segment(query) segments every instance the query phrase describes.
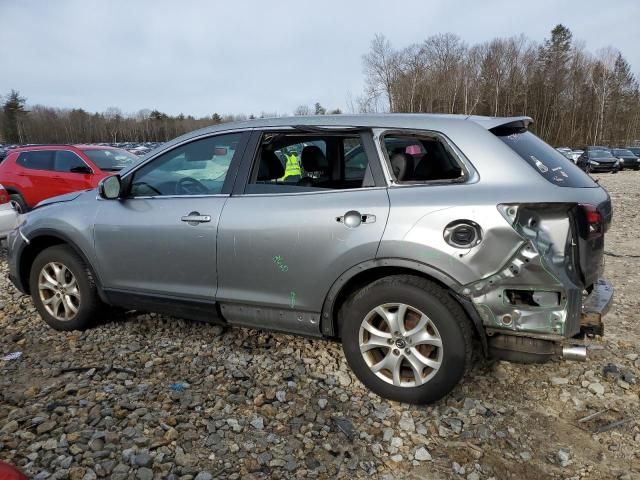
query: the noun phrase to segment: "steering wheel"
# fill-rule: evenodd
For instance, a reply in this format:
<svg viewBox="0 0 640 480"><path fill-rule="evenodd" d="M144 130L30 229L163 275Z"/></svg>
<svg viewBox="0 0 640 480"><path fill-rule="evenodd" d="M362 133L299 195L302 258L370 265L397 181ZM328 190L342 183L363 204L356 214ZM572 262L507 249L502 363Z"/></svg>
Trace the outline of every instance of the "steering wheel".
<svg viewBox="0 0 640 480"><path fill-rule="evenodd" d="M192 177L183 177L176 182L176 186L175 190L177 195L191 195L208 194L209 190L206 186L199 181Z"/></svg>

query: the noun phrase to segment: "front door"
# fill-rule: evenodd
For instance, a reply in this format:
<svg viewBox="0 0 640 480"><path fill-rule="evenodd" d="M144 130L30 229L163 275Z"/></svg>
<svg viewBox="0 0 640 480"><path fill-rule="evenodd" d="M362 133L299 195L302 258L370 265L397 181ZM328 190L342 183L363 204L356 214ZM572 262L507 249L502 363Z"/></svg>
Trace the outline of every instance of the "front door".
<svg viewBox="0 0 640 480"><path fill-rule="evenodd" d="M219 219L235 176L232 166L242 154L247 134L229 133L198 139L181 145L146 162L123 179L124 184L130 184L130 193L120 200L101 200L95 223L95 244L102 282L108 294L151 296L158 298L204 301L214 301L217 287L216 254L216 237Z"/></svg>
<svg viewBox="0 0 640 480"><path fill-rule="evenodd" d="M53 164L54 176L58 179L57 181L61 193L66 193L84 190L92 188L93 184L94 173L84 160L78 156L75 152L68 150L56 150L53 159Z"/></svg>
<svg viewBox="0 0 640 480"><path fill-rule="evenodd" d="M259 144L246 187L242 192L229 198L222 215L218 238L218 260L220 285L217 297L227 320L233 323L312 334L319 332L319 313L328 290L338 277L351 267L365 261L374 259L387 221L389 203L386 187L375 184L367 158L363 159L359 172L354 166L345 169L345 153L360 148L365 135L349 134L306 135L277 133L265 133ZM295 176L285 175L287 165L295 155L301 171Z"/></svg>

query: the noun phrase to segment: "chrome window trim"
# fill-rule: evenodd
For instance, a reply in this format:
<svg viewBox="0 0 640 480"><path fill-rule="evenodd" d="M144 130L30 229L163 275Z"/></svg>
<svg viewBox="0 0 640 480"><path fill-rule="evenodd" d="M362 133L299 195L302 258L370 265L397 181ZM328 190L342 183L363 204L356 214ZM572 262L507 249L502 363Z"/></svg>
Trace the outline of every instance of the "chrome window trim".
<svg viewBox="0 0 640 480"><path fill-rule="evenodd" d="M376 185L372 186L345 189L323 188L318 188L317 191L299 192L260 193L244 193L232 196L235 197L248 197L246 196L256 197L292 196L316 194L323 194L341 192L369 191L373 190L386 189L388 185ZM301 136L322 136L323 134L339 136L345 133L343 128L356 127L356 125L351 126L347 125L331 126L313 125L313 127L326 128L331 128L337 130L334 132L300 132ZM285 126L276 126L262 127L253 129L261 132L272 131L280 131L287 130L293 133L299 132L293 125L287 125ZM361 127L365 130L371 132L374 139L374 144L378 144L375 140L374 128L368 127ZM246 188L250 185L261 185L259 184L251 184L247 179ZM253 168L255 164L255 156L251 161ZM369 164L373 159L367 159ZM356 132L358 136L362 132ZM294 185L284 185L287 186L296 186ZM364 147L364 141L361 145Z"/></svg>
<svg viewBox="0 0 640 480"><path fill-rule="evenodd" d="M210 197L226 198L230 196L229 194L200 194L196 195L165 195L145 196L125 197L127 198L118 199L118 201L137 200L169 199L178 199L183 198L187 199L202 198L212 198ZM96 198L101 201L114 201L111 199L105 199L97 195Z"/></svg>
<svg viewBox="0 0 640 480"><path fill-rule="evenodd" d="M387 186L376 186L372 187L365 187L345 189L319 189L316 191L294 192L266 193L246 193L239 195L233 195L234 198L247 197L263 197L286 196L312 195L321 194L328 194L346 192L359 192L377 190L386 190Z"/></svg>

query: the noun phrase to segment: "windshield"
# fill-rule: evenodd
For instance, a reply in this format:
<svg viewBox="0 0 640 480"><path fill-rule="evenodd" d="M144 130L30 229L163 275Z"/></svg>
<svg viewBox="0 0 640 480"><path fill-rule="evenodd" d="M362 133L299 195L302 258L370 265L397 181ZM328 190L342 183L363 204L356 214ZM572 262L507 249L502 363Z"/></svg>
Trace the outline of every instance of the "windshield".
<svg viewBox="0 0 640 480"><path fill-rule="evenodd" d="M83 151L95 165L102 170L109 171L119 171L139 161L139 157L124 150L118 149L87 149Z"/></svg>
<svg viewBox="0 0 640 480"><path fill-rule="evenodd" d="M590 152L590 157L595 158L610 158L611 156L608 152L600 150L595 150Z"/></svg>
<svg viewBox="0 0 640 480"><path fill-rule="evenodd" d="M532 133L523 128L498 127L491 130L496 136L517 153L521 157L537 172L549 182L562 187L597 187L596 183L570 160Z"/></svg>
<svg viewBox="0 0 640 480"><path fill-rule="evenodd" d="M613 151L615 153L613 154L624 156L634 156L633 152L629 151L631 150L621 149L617 149Z"/></svg>

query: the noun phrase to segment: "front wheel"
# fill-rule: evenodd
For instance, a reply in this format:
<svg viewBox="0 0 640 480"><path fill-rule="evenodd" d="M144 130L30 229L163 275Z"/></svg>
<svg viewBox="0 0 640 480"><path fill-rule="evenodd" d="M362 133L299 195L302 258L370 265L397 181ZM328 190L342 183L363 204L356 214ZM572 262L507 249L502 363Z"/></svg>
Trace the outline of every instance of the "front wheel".
<svg viewBox="0 0 640 480"><path fill-rule="evenodd" d="M361 382L378 395L393 400L417 404L434 402L449 393L462 378L471 360L472 348L470 324L463 310L443 288L423 278L406 275L399 275L384 278L370 284L355 294L342 306L339 316L343 349L350 367Z"/></svg>
<svg viewBox="0 0 640 480"><path fill-rule="evenodd" d="M35 258L30 275L30 291L35 306L43 320L54 329L63 331L87 329L92 324L100 309L101 304L91 272L80 257L69 247L65 245L57 245L44 250Z"/></svg>
<svg viewBox="0 0 640 480"><path fill-rule="evenodd" d="M13 208L17 213L22 214L27 212L28 208L26 203L20 194L10 194L10 203Z"/></svg>

